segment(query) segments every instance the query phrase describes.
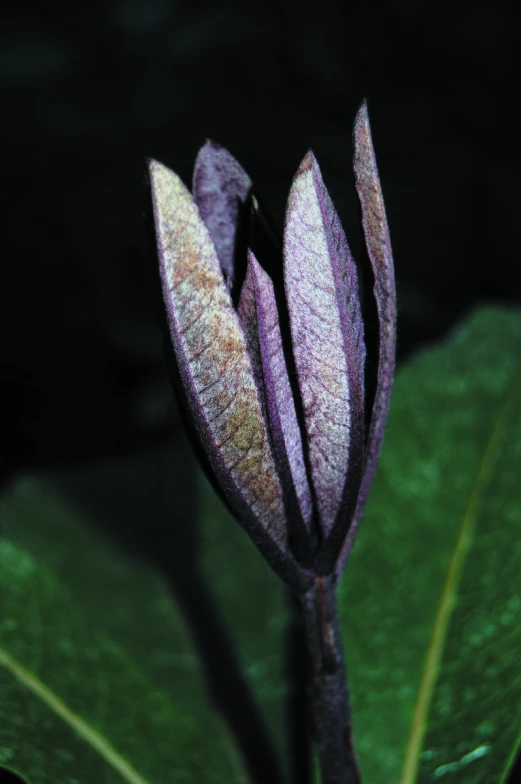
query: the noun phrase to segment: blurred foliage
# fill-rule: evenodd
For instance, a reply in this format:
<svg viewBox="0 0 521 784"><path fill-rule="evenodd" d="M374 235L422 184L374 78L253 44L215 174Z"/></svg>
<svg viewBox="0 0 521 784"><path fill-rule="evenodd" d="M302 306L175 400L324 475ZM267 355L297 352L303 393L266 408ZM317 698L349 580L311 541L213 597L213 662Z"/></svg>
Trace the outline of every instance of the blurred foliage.
<svg viewBox="0 0 521 784"><path fill-rule="evenodd" d="M429 781L451 771L459 784L500 781L518 741L521 718L521 679L518 664L521 647L521 544L519 540L521 501L518 474L521 455L521 316L513 312L486 309L474 315L445 345L424 353L409 363L396 379L384 449L357 546L340 589L354 709L355 732L363 771L371 784L399 780L406 748L410 765L421 754L418 778L413 775L414 765L401 775L403 784Z"/></svg>
<svg viewBox="0 0 521 784"><path fill-rule="evenodd" d="M486 310L476 313L447 343L417 356L397 376L382 457L357 545L339 590L354 715L355 741L366 782L427 782L442 776L467 784L504 781L517 746L521 714L521 680L517 664L521 642L521 546L518 535L521 503L517 476L521 447L520 365L521 317L512 311ZM117 753L144 779L124 775L127 781L245 781L231 742L204 695L200 669L190 636L163 579L117 549L56 491L39 479L24 479L5 495L1 510L0 571L0 682L3 712L0 721L0 764L24 775L33 784L123 780L114 768ZM215 593L247 677L259 699L280 751L284 751L282 650L287 613L285 590L204 482L199 554L202 571ZM112 752L99 754L83 727L103 735ZM72 729L70 715L58 709L62 702L82 723L82 738Z"/></svg>
<svg viewBox="0 0 521 784"><path fill-rule="evenodd" d="M2 521L7 523L14 539L30 539L33 551L8 539L0 541L0 593L2 600L0 623L0 684L2 711L0 726L0 763L26 776L29 782L75 784L128 781L134 784L172 781L243 781L240 766L229 741L210 710L198 667L184 624L169 597L164 582L133 562L122 558L80 520L73 510L37 479L21 481L2 509Z"/></svg>

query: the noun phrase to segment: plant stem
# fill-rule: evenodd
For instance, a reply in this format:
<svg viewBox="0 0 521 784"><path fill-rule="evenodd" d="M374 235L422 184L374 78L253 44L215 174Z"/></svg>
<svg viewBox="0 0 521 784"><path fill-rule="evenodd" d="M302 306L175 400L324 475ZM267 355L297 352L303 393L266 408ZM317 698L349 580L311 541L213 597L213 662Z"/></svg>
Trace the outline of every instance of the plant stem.
<svg viewBox="0 0 521 784"><path fill-rule="evenodd" d="M322 784L360 784L361 780L354 753L352 739L348 693L337 604L336 583L332 577L316 577L313 588L299 598L306 635L309 661L309 696L311 707L312 732L318 748Z"/></svg>

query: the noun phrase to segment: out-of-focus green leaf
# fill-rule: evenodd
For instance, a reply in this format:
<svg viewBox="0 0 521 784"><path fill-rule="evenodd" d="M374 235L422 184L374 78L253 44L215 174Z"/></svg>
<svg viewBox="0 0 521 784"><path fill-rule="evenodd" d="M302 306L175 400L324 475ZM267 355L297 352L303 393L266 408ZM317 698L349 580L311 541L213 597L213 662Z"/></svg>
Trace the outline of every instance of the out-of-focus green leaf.
<svg viewBox="0 0 521 784"><path fill-rule="evenodd" d="M520 739L521 721L521 544L521 317L515 313L488 309L474 315L445 345L422 354L397 376L383 453L360 536L340 591L354 713L355 737L365 780L371 784L443 781L470 784L503 782Z"/></svg>
<svg viewBox="0 0 521 784"><path fill-rule="evenodd" d="M139 784L165 784L169 782L243 782L243 773L228 737L210 710L193 650L168 592L160 580L116 552L89 527L82 525L70 508L38 481L23 481L1 506L2 530L26 538L32 528L33 551L50 551L48 561L56 566L51 569L26 548L7 538L0 539L0 765L23 775L30 784L91 784L95 782ZM77 580L64 579L76 570Z"/></svg>

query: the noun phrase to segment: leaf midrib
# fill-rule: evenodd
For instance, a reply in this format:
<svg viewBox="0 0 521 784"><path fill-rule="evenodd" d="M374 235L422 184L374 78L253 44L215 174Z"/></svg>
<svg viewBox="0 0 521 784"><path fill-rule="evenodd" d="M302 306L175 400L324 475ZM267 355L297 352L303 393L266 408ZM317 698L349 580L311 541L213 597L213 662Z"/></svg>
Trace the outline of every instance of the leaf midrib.
<svg viewBox="0 0 521 784"><path fill-rule="evenodd" d="M141 776L123 756L118 753L106 739L83 719L75 713L50 689L2 648L0 648L0 663L23 685L37 697L72 728L80 737L92 746L109 765L117 771L128 784L151 784L148 780Z"/></svg>
<svg viewBox="0 0 521 784"><path fill-rule="evenodd" d="M503 406L497 418L478 470L461 523L459 535L453 552L435 620L416 701L400 780L400 784L416 784L421 752L427 726L427 721L438 676L440 671L442 658L451 618L455 607L458 590L466 559L472 545L479 508L485 491L491 480L495 463L498 457L501 443L506 433L506 420L510 402L510 396Z"/></svg>

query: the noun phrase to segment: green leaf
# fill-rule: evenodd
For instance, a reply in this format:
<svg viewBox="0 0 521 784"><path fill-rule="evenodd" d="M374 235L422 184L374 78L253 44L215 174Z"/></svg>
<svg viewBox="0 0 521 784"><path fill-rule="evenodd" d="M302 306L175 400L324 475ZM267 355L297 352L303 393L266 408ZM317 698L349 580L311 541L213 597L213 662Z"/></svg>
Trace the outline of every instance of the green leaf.
<svg viewBox="0 0 521 784"><path fill-rule="evenodd" d="M516 313L488 309L473 316L446 344L417 357L397 376L384 450L358 543L340 592L354 711L355 739L365 780L374 784L443 781L467 784L504 781L519 743L521 726L521 567L519 466L521 462L521 317Z"/></svg>
<svg viewBox="0 0 521 784"><path fill-rule="evenodd" d="M229 739L212 713L204 693L199 668L182 622L164 585L148 571L118 554L89 527L82 525L70 508L41 482L24 480L1 506L1 528L31 541L33 552L43 556L39 561L26 547L4 538L0 543L0 764L24 776L32 784L89 784L100 781L117 784L162 784L166 782L244 782L243 774Z"/></svg>

